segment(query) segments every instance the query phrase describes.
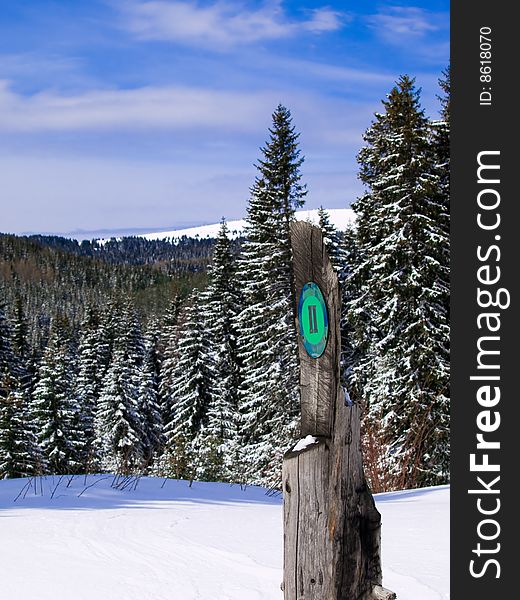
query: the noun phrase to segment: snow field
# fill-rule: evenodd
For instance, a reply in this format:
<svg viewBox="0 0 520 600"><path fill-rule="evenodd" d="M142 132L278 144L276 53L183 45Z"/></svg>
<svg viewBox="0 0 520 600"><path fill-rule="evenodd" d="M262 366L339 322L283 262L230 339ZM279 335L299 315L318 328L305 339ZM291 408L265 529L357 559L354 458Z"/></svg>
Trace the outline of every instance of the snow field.
<svg viewBox="0 0 520 600"><path fill-rule="evenodd" d="M282 600L282 499L267 496L263 488L249 487L244 491L237 485L194 482L191 488L186 481L164 480L153 478L141 478L136 490L117 490L110 487L112 477L99 475L75 478L67 488L68 479L47 477L42 479L43 495L35 495L33 488L13 502L28 480L7 480L0 482L0 600ZM449 526L449 486L378 495L376 499L383 520L383 557L384 585L398 593L399 600L433 600L449 598L448 564Z"/></svg>
<svg viewBox="0 0 520 600"><path fill-rule="evenodd" d="M158 240L167 239L173 241L178 239L184 236L196 238L216 238L220 228L220 223L177 230L144 234L138 236L150 240ZM340 231L345 230L347 226L353 223L356 218L352 209L344 208L346 209L326 209L330 218L330 222ZM317 224L319 223L318 209L296 211L296 219L310 222ZM242 233L246 224L245 219L228 221L227 223L231 237L236 238Z"/></svg>

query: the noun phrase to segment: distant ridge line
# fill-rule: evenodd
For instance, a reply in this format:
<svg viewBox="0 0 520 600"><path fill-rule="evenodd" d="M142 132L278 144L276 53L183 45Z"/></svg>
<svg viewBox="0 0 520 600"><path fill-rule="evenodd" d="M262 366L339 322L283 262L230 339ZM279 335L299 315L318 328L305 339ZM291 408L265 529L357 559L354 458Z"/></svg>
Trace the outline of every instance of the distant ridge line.
<svg viewBox="0 0 520 600"><path fill-rule="evenodd" d="M168 231L140 234L135 237L142 237L149 240L175 240L184 237L197 238L204 239L217 237L220 227L220 223L213 224ZM349 208L341 209L326 209L331 222L338 230L342 231L349 225L354 223L355 219L355 214L353 210ZM227 221L227 225L230 232L230 237L236 238L240 236L246 224L245 219ZM296 212L296 218L299 220L309 221L316 224L318 223L318 209L312 209L310 210L302 210ZM106 238L100 242L103 242L111 238Z"/></svg>

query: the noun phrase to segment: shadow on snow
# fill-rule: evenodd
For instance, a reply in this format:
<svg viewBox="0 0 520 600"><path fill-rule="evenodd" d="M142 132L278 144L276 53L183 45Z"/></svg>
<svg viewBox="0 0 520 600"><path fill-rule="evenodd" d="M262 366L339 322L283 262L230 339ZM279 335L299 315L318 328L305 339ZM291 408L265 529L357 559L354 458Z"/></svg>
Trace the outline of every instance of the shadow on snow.
<svg viewBox="0 0 520 600"><path fill-rule="evenodd" d="M216 505L281 505L281 495L271 496L264 487L248 486L243 490L239 484L232 484L194 481L191 486L188 481L148 477L140 477L135 488L133 484L122 490L112 486L114 475L90 475L66 476L51 476L6 480L0 481L0 511L18 509L90 510L127 508L132 509L175 509L175 504Z"/></svg>

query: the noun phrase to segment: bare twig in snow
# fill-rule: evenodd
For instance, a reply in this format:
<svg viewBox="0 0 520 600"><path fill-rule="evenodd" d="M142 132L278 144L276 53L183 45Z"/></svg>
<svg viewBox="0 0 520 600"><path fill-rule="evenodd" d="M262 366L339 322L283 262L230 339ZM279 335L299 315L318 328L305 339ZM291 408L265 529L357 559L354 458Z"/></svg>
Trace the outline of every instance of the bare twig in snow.
<svg viewBox="0 0 520 600"><path fill-rule="evenodd" d="M29 489L29 487L31 484L31 479L29 479L20 491L14 500L15 503L25 491L26 494L26 489ZM25 494L24 497L25 499Z"/></svg>
<svg viewBox="0 0 520 600"><path fill-rule="evenodd" d="M56 492L64 477L62 474L59 478L57 483L52 491L50 498L53 499ZM54 476L53 479L54 480ZM52 482L54 483L54 481Z"/></svg>
<svg viewBox="0 0 520 600"><path fill-rule="evenodd" d="M110 479L110 476L106 476L96 480L84 488L78 496L78 498L82 496L87 490L94 486L99 482L108 479Z"/></svg>

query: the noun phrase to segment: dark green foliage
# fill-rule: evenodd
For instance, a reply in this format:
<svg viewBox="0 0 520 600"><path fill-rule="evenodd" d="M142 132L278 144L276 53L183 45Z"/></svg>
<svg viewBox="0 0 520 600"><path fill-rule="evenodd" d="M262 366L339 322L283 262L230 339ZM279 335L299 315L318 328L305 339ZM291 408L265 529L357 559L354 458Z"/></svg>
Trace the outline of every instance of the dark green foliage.
<svg viewBox="0 0 520 600"><path fill-rule="evenodd" d="M210 239L197 239L184 237L172 243L166 240L151 240L141 237L131 236L119 238L112 238L103 242L96 240L83 240L82 242L57 236L32 235L27 238L43 247L53 248L73 255L94 258L113 265L153 265L166 273L178 275L204 271L211 257L214 241Z"/></svg>
<svg viewBox="0 0 520 600"><path fill-rule="evenodd" d="M81 463L85 472L94 472L98 466L99 460L94 447L95 433L95 416L104 374L107 370L110 357L103 335L105 331L101 327L102 319L97 309L87 308L86 314L79 331L78 363L78 371L75 386L75 393L77 398L79 411L79 426L84 442L82 452Z"/></svg>
<svg viewBox="0 0 520 600"><path fill-rule="evenodd" d="M291 258L290 227L296 209L303 205L306 189L301 183L300 168L303 162L298 145L298 136L292 124L290 111L279 105L273 115L273 122L268 143L262 150L263 157L258 164L259 173L252 189L248 209L247 224L238 274L244 297L244 307L237 319L239 334L239 355L243 368L243 377L241 411L243 415L242 430L246 476L249 480L265 485L278 486L283 450L297 434L298 412L298 364L293 302L294 289Z"/></svg>
<svg viewBox="0 0 520 600"><path fill-rule="evenodd" d="M342 270L346 267L346 258L344 253L342 233L337 230L334 225L330 222L330 218L328 212L321 206L318 210L318 225L322 231L324 242L327 248L328 254L334 267L338 273L341 281Z"/></svg>
<svg viewBox="0 0 520 600"><path fill-rule="evenodd" d="M211 355L209 356L207 338L210 333L206 330L204 317L205 311L204 300L195 292L188 301L182 318L177 347L177 362L173 386L170 391L174 417L172 422L167 425L167 431L169 436L174 438L180 435L191 441L203 424L207 423L207 412L209 408L211 399L211 371L213 367Z"/></svg>
<svg viewBox="0 0 520 600"><path fill-rule="evenodd" d="M33 391L30 411L39 443L48 471L53 474L77 473L82 471L82 458L84 454L84 441L80 426L81 412L75 389L76 363L67 321L62 317L57 317L52 324L49 344L44 353L37 371L36 380Z"/></svg>
<svg viewBox="0 0 520 600"><path fill-rule="evenodd" d="M172 403L171 399L172 395L171 391L175 382L175 375L177 360L177 349L179 333L179 318L183 301L178 294L173 299L163 318L161 335L158 341L161 358L159 381L159 398L162 420L164 424L170 423L174 416Z"/></svg>
<svg viewBox="0 0 520 600"><path fill-rule="evenodd" d="M205 324L207 335L208 353L212 366L211 391L211 401L207 415L207 424L197 434L193 450L197 457L196 475L209 480L235 480L238 465L235 464L236 451L239 446L240 420L240 398L239 391L242 385L241 364L238 353L238 330L236 318L242 308L242 297L236 276L236 262L234 257L226 223L223 219L215 247L209 278L208 287L204 294Z"/></svg>
<svg viewBox="0 0 520 600"><path fill-rule="evenodd" d="M449 464L448 427L449 351L449 257L447 204L441 190L441 174L432 138L432 127L420 106L419 93L414 86L414 80L404 75L383 103L385 111L377 115L365 135L366 147L359 152L360 177L368 191L353 205L357 215L357 264L351 275L352 286L356 293L348 308L353 336L360 350L359 359L353 368L355 383L368 407L368 419L377 422L391 468L400 487L438 483L447 480Z"/></svg>
<svg viewBox="0 0 520 600"><path fill-rule="evenodd" d="M0 305L0 377L7 375L12 377L18 374L18 361L13 348L13 336L11 327L7 320L4 309Z"/></svg>
<svg viewBox="0 0 520 600"><path fill-rule="evenodd" d="M0 297L8 307L19 307L26 320L27 330L26 344L39 352L47 345L49 320L58 312L67 317L73 329L78 327L88 306L103 309L110 301L129 296L147 317L162 313L176 294L186 294L194 287L205 285L205 274L202 262L194 272L186 271L177 275L162 269L160 264L152 265L110 264L97 256L91 257L81 256L51 247L46 247L28 238L0 234ZM186 260L190 260L187 244L186 251Z"/></svg>
<svg viewBox="0 0 520 600"><path fill-rule="evenodd" d="M198 433L207 425L212 396L212 371L214 367L213 358L208 350L209 346L208 341L209 333L205 326L205 309L204 300L195 291L188 300L183 314L180 318L175 367L173 371L172 385L168 392L170 406L168 411L172 416L171 421L165 424L166 445L168 455L178 451L187 454L184 477L191 477L195 470L196 456L191 447ZM168 457L166 462L172 462Z"/></svg>
<svg viewBox="0 0 520 600"><path fill-rule="evenodd" d="M28 401L27 395L20 382L4 372L0 380L0 479L31 476L41 472L41 458L35 436L29 420Z"/></svg>
<svg viewBox="0 0 520 600"><path fill-rule="evenodd" d="M150 328L144 338L144 355L141 369L138 393L139 403L139 410L142 416L142 424L143 432L142 441L144 462L146 466L151 464L154 456L162 451L164 445L163 426L159 393L160 359L158 345L158 331L154 328Z"/></svg>
<svg viewBox="0 0 520 600"><path fill-rule="evenodd" d="M149 455L149 451L144 408L148 408L151 383L149 373L144 376L145 347L137 312L130 302L126 302L120 308L119 319L115 327L115 336L110 362L102 383L96 415L96 453L102 457L102 465L105 469L126 474L141 470Z"/></svg>

